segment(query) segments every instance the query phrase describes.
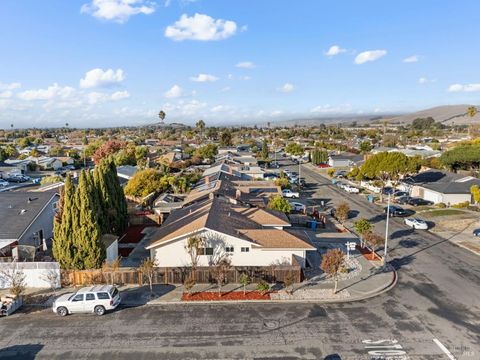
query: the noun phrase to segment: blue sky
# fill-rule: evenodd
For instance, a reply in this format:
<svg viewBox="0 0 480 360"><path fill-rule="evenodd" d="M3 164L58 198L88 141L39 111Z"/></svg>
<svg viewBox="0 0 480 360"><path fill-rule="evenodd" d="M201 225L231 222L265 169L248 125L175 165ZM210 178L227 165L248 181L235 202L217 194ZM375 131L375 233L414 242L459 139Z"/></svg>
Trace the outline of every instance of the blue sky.
<svg viewBox="0 0 480 360"><path fill-rule="evenodd" d="M156 121L156 115L161 108L167 113L167 120L192 124L202 117L208 125L273 121L278 119L346 114L405 112L445 104L479 103L480 86L478 38L480 34L477 15L480 11L480 2L473 0L450 1L426 0L330 0L291 1L271 0L254 1L212 0L1 0L0 7L0 128L19 127L61 126L67 122L72 126L79 127L144 124Z"/></svg>

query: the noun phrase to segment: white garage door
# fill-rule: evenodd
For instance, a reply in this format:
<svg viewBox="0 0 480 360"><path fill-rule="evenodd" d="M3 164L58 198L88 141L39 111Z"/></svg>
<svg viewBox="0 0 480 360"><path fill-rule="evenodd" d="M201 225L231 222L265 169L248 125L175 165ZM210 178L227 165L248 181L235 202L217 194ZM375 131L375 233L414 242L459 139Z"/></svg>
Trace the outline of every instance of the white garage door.
<svg viewBox="0 0 480 360"><path fill-rule="evenodd" d="M442 198L441 194L438 193L427 189L425 189L423 199L434 202L434 203L438 203L442 202Z"/></svg>

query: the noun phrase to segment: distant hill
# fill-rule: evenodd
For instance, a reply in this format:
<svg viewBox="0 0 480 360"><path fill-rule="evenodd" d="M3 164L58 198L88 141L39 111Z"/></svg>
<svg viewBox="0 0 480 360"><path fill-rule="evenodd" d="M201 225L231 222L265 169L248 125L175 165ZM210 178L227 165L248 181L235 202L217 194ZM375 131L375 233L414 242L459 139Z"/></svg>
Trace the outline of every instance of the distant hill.
<svg viewBox="0 0 480 360"><path fill-rule="evenodd" d="M414 119L432 117L436 121L448 125L461 125L475 123L480 123L480 113L471 118L466 115L467 108L472 105L464 104L461 105L452 105L440 106L427 109L412 113L394 117L389 119L390 124L410 124Z"/></svg>
<svg viewBox="0 0 480 360"><path fill-rule="evenodd" d="M385 115L371 114L369 115L348 115L344 116L336 115L338 116L333 115L329 117L311 118L302 118L282 120L273 121L270 123L272 127L285 127L304 126L315 127L321 124L330 125L334 124L338 124L344 126L349 126L355 121L358 125L368 123L375 121L379 121L385 118ZM261 123L255 123L250 125L255 125L263 127L267 126L268 123L262 121ZM392 118L392 115L389 115L388 118Z"/></svg>

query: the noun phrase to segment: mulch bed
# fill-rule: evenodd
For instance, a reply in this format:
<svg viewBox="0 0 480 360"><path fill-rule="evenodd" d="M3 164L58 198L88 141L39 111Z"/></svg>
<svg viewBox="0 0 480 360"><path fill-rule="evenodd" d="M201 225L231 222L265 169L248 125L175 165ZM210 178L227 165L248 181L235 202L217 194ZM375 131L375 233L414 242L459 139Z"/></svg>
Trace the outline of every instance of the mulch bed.
<svg viewBox="0 0 480 360"><path fill-rule="evenodd" d="M141 232L148 226L142 225L131 225L133 226L129 226L124 235L121 239L120 243L137 243L141 241L144 236L145 235Z"/></svg>
<svg viewBox="0 0 480 360"><path fill-rule="evenodd" d="M187 293L183 293L182 297L182 301L224 301L233 300L231 301L240 300L270 300L270 293L264 294L258 291L247 291L245 295L244 295L243 291L222 292L220 297L218 291L208 291L204 292L197 292L190 295Z"/></svg>
<svg viewBox="0 0 480 360"><path fill-rule="evenodd" d="M357 244L356 248L365 258L366 259L370 261L381 260L381 257L377 254L366 248L363 248L358 245Z"/></svg>

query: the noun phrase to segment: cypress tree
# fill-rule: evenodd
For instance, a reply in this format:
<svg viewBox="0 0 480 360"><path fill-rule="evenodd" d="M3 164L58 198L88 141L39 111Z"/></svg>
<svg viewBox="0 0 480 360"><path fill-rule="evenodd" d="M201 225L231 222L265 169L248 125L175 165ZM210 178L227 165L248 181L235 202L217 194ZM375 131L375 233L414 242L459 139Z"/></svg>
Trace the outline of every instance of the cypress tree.
<svg viewBox="0 0 480 360"><path fill-rule="evenodd" d="M79 183L75 193L75 202L78 208L78 226L75 230L75 254L74 265L76 269L95 269L100 267L105 258L105 249L101 237L102 233L98 221L98 216L96 212L92 191L92 186L93 182L88 174L83 170L79 179Z"/></svg>
<svg viewBox="0 0 480 360"><path fill-rule="evenodd" d="M108 165L108 182L110 190L110 194L112 201L112 209L114 209L114 225L112 228L112 233L119 235L122 235L126 229L128 225L128 209L126 200L125 195L123 189L120 185L118 178L116 167L114 163L113 159L110 159Z"/></svg>
<svg viewBox="0 0 480 360"><path fill-rule="evenodd" d="M58 212L54 220L54 228L53 253L54 257L63 269L71 269L74 264L74 251L75 253L73 234L73 226L76 216L74 200L75 194L75 188L70 176L68 175L65 180L65 184L61 192Z"/></svg>

